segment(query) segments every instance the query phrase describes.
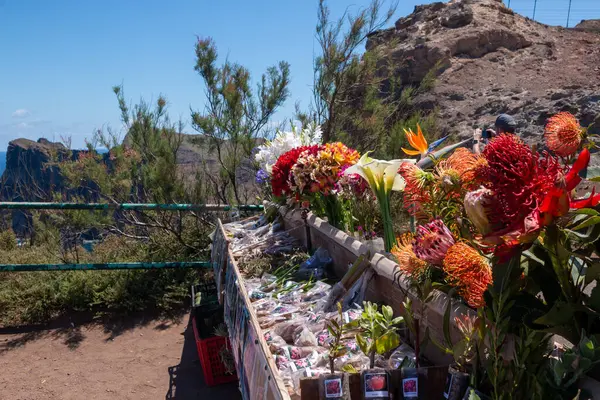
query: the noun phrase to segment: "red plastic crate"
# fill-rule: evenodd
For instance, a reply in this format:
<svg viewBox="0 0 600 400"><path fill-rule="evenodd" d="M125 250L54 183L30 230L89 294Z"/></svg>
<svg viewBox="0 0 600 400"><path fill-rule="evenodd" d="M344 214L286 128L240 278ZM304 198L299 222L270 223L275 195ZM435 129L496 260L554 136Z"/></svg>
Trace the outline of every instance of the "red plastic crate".
<svg viewBox="0 0 600 400"><path fill-rule="evenodd" d="M192 322L198 355L201 363L205 380L207 386L213 386L238 380L236 372L230 375L226 374L226 369L221 360L219 353L224 346L230 347L229 338L218 336L202 339L199 336L195 315Z"/></svg>

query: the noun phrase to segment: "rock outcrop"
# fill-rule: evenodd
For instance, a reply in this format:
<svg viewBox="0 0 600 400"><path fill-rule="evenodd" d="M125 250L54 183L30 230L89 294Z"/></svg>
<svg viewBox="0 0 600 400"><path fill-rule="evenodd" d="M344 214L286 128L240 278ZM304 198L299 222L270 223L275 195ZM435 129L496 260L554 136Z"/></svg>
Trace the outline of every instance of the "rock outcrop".
<svg viewBox="0 0 600 400"><path fill-rule="evenodd" d="M543 128L549 116L560 111L569 111L575 114L584 126L591 125L590 133L600 133L600 34L594 31L598 21L586 21L574 29L547 26L515 13L498 0L459 0L446 3L435 3L416 7L413 13L398 20L393 28L377 32L368 39L367 50L377 55L383 74L401 78L403 84L418 84L432 68L437 68L438 78L434 89L416 100L424 111L438 110L444 133L453 133L462 138L470 137L474 128L492 125L498 113L510 113L517 119L522 137L530 143L542 143Z"/></svg>
<svg viewBox="0 0 600 400"><path fill-rule="evenodd" d="M573 28L576 30L578 30L594 32L600 33L600 19L595 19L593 20L583 20Z"/></svg>

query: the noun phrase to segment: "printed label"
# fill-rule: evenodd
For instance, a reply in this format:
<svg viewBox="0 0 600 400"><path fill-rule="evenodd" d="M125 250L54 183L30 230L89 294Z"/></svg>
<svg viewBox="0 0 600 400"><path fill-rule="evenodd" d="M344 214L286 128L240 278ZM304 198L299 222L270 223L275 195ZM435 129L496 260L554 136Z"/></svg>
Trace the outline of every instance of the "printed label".
<svg viewBox="0 0 600 400"><path fill-rule="evenodd" d="M341 377L332 379L324 380L325 390L325 398L338 398L343 396L342 385Z"/></svg>
<svg viewBox="0 0 600 400"><path fill-rule="evenodd" d="M418 398L418 378L414 377L413 378L409 378L403 379L403 394L405 398Z"/></svg>
<svg viewBox="0 0 600 400"><path fill-rule="evenodd" d="M364 376L364 398L385 398L389 397L388 378L386 373L366 373Z"/></svg>

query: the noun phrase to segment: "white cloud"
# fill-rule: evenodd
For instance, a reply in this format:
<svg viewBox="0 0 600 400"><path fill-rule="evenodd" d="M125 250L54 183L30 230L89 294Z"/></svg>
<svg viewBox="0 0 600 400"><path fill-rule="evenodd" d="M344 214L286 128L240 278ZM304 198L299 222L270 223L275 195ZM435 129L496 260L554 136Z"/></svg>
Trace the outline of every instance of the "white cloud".
<svg viewBox="0 0 600 400"><path fill-rule="evenodd" d="M12 113L12 117L15 118L24 118L30 115L31 114L29 110L25 109L18 109Z"/></svg>
<svg viewBox="0 0 600 400"><path fill-rule="evenodd" d="M16 125L17 129L25 129L29 127L29 124L25 123L26 122L22 122Z"/></svg>

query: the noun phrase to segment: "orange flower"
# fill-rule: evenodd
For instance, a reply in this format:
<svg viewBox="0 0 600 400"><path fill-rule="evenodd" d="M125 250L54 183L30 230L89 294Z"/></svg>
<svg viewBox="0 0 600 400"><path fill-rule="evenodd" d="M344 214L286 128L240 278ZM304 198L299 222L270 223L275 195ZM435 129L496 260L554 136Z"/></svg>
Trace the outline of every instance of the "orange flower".
<svg viewBox="0 0 600 400"><path fill-rule="evenodd" d="M449 158L440 162L437 167L439 172L445 171L450 169L456 171L460 177L464 187L469 188L477 187L477 170L481 167L486 165L487 163L486 159L482 156L474 153L465 148L457 148Z"/></svg>
<svg viewBox="0 0 600 400"><path fill-rule="evenodd" d="M546 141L548 148L558 155L564 157L574 154L579 149L584 132L578 121L571 113L565 112L560 112L549 119L544 132Z"/></svg>
<svg viewBox="0 0 600 400"><path fill-rule="evenodd" d="M391 252L397 259L400 270L413 278L418 278L424 273L427 265L426 262L418 258L413 251L413 244L412 246L413 237L412 233L405 233L397 239L396 245L392 248Z"/></svg>
<svg viewBox="0 0 600 400"><path fill-rule="evenodd" d="M415 150L410 150L403 148L401 149L408 155L418 155L425 156L428 152L428 144L423 134L419 124L417 124L417 131L416 135L411 129L408 130L404 129L407 139L409 143Z"/></svg>
<svg viewBox="0 0 600 400"><path fill-rule="evenodd" d="M449 284L458 288L458 292L471 307L477 308L485 305L483 295L487 288L492 282L492 274L491 269L485 258L478 253L474 248L463 242L458 242L451 247L447 252L443 262L443 269L446 275L446 279Z"/></svg>
<svg viewBox="0 0 600 400"><path fill-rule="evenodd" d="M404 199L403 204L405 208L410 214L414 216L421 213L422 208L422 204L429 202L431 197L426 189L427 181L431 175L430 173L422 170L414 164L406 162L403 162L400 167L398 172L405 181L406 185L404 191Z"/></svg>

